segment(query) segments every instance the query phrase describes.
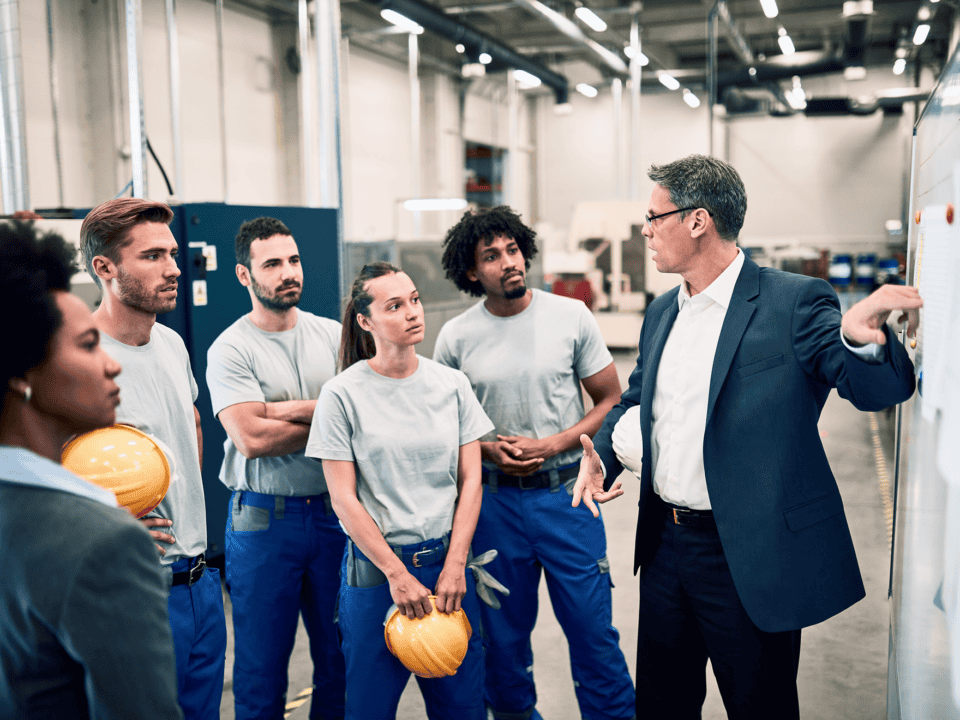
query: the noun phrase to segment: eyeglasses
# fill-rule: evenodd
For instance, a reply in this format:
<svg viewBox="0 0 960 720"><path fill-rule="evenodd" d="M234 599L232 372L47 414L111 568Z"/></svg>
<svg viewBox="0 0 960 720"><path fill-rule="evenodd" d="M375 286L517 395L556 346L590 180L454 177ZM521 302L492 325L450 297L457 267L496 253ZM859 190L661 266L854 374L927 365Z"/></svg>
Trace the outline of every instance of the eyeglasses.
<svg viewBox="0 0 960 720"><path fill-rule="evenodd" d="M696 206L690 206L659 214L650 216L645 214L644 217L646 223L650 225L654 221L674 214L691 210L698 209ZM708 210L707 211L712 217L712 213Z"/></svg>

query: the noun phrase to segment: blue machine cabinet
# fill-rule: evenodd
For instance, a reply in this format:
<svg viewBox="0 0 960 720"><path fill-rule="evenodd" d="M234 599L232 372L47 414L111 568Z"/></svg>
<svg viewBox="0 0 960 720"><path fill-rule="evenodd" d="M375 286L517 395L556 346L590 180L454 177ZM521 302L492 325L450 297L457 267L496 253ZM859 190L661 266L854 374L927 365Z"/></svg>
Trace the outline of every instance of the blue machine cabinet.
<svg viewBox="0 0 960 720"><path fill-rule="evenodd" d="M243 222L262 216L274 217L285 223L297 241L304 273L304 284L300 308L328 318L340 320L340 284L337 239L336 210L323 208L242 206L217 203L196 203L172 207L175 214L171 229L179 244L180 290L176 311L158 317L158 321L177 331L185 341L199 389L197 404L201 417L204 446L203 473L208 539L208 557L214 558L223 554L229 491L218 478L224 454L225 431L213 414L206 381L207 349L227 327L251 309L248 291L236 279L234 245L237 230ZM205 304L195 303L194 283L199 280L206 281ZM205 252L216 257L216 270L203 252L205 247L216 248Z"/></svg>

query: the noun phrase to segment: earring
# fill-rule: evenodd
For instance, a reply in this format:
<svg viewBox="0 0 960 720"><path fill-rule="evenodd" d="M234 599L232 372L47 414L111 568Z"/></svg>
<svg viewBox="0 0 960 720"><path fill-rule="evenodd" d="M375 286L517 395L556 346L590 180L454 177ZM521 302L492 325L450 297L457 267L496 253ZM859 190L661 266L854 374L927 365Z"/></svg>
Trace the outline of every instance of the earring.
<svg viewBox="0 0 960 720"><path fill-rule="evenodd" d="M32 389L28 384L24 390L24 402L28 404L30 403L32 395Z"/></svg>

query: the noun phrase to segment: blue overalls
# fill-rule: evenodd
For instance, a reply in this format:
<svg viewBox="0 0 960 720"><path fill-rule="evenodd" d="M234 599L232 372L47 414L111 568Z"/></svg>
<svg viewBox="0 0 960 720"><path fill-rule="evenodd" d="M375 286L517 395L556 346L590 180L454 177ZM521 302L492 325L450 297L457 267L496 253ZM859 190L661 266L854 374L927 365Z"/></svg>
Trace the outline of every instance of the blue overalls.
<svg viewBox="0 0 960 720"><path fill-rule="evenodd" d="M524 477L510 476L483 468L484 495L473 543L474 555L495 548L499 553L486 569L511 591L499 610L481 603L486 667L485 698L497 720L542 720L536 708L531 635L536 621L541 570L546 571L546 581L554 612L567 638L576 695L582 717L588 720L633 718L635 713L635 688L619 643L619 634L612 624L612 596L604 524L584 507L571 507L571 489L580 463Z"/></svg>
<svg viewBox="0 0 960 720"><path fill-rule="evenodd" d="M339 605L339 623L347 671L346 720L386 720L395 718L400 697L412 673L388 650L384 638L385 615L393 602L385 576L350 542L343 558ZM479 601L472 572L466 571L467 590L461 604L473 629L466 656L454 676L434 679L417 678L429 720L486 720L483 698L483 666L480 628ZM429 590L435 589L446 555L446 549L442 538L394 548L411 574ZM367 587L352 586L349 581L357 576L356 565L365 578L360 584L367 585L383 577L383 582Z"/></svg>
<svg viewBox="0 0 960 720"><path fill-rule="evenodd" d="M235 638L233 687L237 720L260 718L283 719L288 682L287 670L301 612L308 635L314 670L310 719L341 718L344 714L344 663L334 622L339 581L339 568L346 541L327 494L297 497L274 496L248 491L232 492L225 541L227 583L232 603Z"/></svg>
<svg viewBox="0 0 960 720"><path fill-rule="evenodd" d="M174 645L178 686L178 699L186 720L219 720L223 688L226 646L227 642L222 591L219 570L206 567L204 555L193 558L181 558L170 565L173 575L168 600L168 612Z"/></svg>

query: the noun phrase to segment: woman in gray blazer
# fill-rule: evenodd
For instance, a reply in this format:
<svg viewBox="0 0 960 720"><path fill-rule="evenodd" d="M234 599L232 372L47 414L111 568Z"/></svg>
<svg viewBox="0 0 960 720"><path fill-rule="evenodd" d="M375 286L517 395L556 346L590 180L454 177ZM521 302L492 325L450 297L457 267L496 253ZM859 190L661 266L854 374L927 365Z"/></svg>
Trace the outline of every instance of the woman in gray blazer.
<svg viewBox="0 0 960 720"><path fill-rule="evenodd" d="M0 586L0 719L13 718L179 718L173 648L167 616L165 587L152 538L117 502L112 492L88 483L59 466L61 449L71 436L113 424L120 391L114 381L121 368L99 345L99 334L84 303L68 291L75 253L59 236L47 235L38 241L31 224L0 222L0 331L8 350L0 354L3 393L0 408L0 543L4 578Z"/></svg>

